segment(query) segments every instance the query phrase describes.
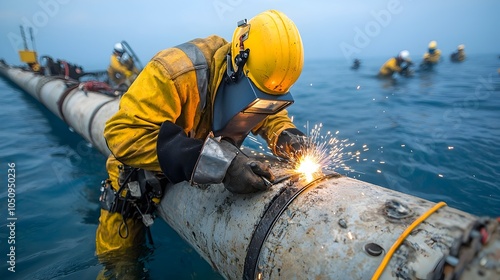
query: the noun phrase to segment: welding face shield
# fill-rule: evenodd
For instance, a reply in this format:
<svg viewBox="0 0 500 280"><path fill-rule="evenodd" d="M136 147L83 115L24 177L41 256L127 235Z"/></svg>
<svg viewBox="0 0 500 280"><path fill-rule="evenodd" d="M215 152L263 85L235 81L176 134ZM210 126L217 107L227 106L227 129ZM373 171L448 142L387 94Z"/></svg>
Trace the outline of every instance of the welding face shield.
<svg viewBox="0 0 500 280"><path fill-rule="evenodd" d="M214 109L213 130L215 135L231 138L239 146L251 129L269 115L275 114L294 102L289 91L300 75L303 65L303 47L300 35L294 23L284 14L275 10L269 10L259 14L248 21L244 20L240 21L233 35L230 52L227 56L227 77L220 85L216 94Z"/></svg>
<svg viewBox="0 0 500 280"><path fill-rule="evenodd" d="M213 117L213 131L215 136L222 136L231 139L239 147L248 134L254 127L268 116L275 114L282 110L294 102L290 92L280 95L274 95L268 94L262 91L247 77L241 74L238 78L236 82L230 81L222 82L218 89L215 99Z"/></svg>

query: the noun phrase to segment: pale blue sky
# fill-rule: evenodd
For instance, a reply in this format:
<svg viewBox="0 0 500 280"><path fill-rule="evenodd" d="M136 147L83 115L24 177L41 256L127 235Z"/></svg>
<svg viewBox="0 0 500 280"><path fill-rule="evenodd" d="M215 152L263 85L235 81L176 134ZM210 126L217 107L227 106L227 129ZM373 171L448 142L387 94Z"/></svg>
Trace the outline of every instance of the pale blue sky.
<svg viewBox="0 0 500 280"><path fill-rule="evenodd" d="M80 64L86 69L101 68L107 65L113 44L125 39L145 63L159 50L179 44L194 38L217 34L229 40L238 20L251 17L260 12L269 9L278 9L285 13L297 24L303 40L306 59L325 58L345 58L349 60L355 57L392 56L403 49L408 49L414 59L419 59L426 50L429 41L436 40L444 55L448 56L460 44L465 44L467 53L485 53L500 54L499 22L497 17L500 11L500 0L442 0L438 1L424 0L355 0L351 1L327 0L294 1L276 0L203 0L181 1L109 1L47 0L30 1L26 0L0 1L0 57L13 64L19 64L17 49L21 47L19 24L31 26L35 32L36 49L39 55L48 55Z"/></svg>

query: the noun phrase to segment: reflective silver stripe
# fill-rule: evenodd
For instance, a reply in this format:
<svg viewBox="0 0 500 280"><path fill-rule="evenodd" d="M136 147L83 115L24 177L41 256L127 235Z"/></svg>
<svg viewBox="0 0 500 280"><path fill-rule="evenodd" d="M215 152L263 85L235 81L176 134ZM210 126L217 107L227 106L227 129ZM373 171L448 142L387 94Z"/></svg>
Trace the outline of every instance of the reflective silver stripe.
<svg viewBox="0 0 500 280"><path fill-rule="evenodd" d="M192 62L195 69L200 100L199 108L201 110L205 108L206 104L209 74L209 69L207 61L201 50L195 45L191 43L187 42L177 46L176 47L184 52Z"/></svg>

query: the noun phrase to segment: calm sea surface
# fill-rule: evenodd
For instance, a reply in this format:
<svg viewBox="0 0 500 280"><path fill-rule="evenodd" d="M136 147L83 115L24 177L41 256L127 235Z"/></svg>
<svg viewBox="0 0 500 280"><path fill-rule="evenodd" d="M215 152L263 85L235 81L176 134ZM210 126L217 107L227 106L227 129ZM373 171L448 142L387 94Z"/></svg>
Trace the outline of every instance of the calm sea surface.
<svg viewBox="0 0 500 280"><path fill-rule="evenodd" d="M352 171L336 170L342 174L432 201L445 201L449 206L477 215L500 216L500 76L497 71L500 66L498 55L474 55L462 64L451 64L447 57L431 72L416 72L413 78L397 78L392 81L376 79L376 73L387 57L363 59L360 70L350 70L350 61L343 60L306 61L302 76L292 90L296 102L288 110L294 121L304 132L321 123L323 135L330 131L355 146L344 149L345 153L361 151L360 159L345 161ZM4 79L0 79L0 181L0 279L94 279L102 268L94 254L95 248L94 240L99 214L98 198L100 181L106 177L105 158L32 97ZM161 219L157 219L152 229L156 249L146 259L146 268L152 279L222 279L202 258ZM7 175L8 163L15 163L16 180L15 233L16 273L8 272L6 262L9 254L7 208ZM247 146L259 147L254 142L246 141Z"/></svg>

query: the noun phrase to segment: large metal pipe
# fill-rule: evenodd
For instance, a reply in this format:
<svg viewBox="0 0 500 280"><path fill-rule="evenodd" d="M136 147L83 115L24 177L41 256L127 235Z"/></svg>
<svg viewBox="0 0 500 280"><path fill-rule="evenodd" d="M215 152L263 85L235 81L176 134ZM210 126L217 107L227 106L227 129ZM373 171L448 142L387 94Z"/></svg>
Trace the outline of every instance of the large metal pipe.
<svg viewBox="0 0 500 280"><path fill-rule="evenodd" d="M4 64L0 64L0 71L4 76L27 92L45 106L53 113L65 122L80 135L104 155L109 155L110 152L103 136L105 122L118 110L119 99L95 92L80 90L76 81L70 81L54 77L47 77L28 71L18 68L9 67Z"/></svg>
<svg viewBox="0 0 500 280"><path fill-rule="evenodd" d="M391 247L412 223L434 206L433 202L361 181L334 174L327 174L310 183L296 176L288 176L284 164L268 158L272 165L273 172L281 179L268 191L256 194L236 195L229 192L220 184L194 188L186 182L168 186L157 213L226 279L370 279L384 260L388 260L387 267L381 274L381 279L444 279L456 279L463 275L465 279L500 279L500 231L497 219L481 218L450 207L443 207L433 213L413 230L391 257ZM109 153L103 137L104 122L118 109L118 99L91 92L85 93L77 88L68 91L66 81L51 79L5 65L0 65L0 72L46 106L105 155ZM254 150L244 149L249 154L255 154Z"/></svg>

